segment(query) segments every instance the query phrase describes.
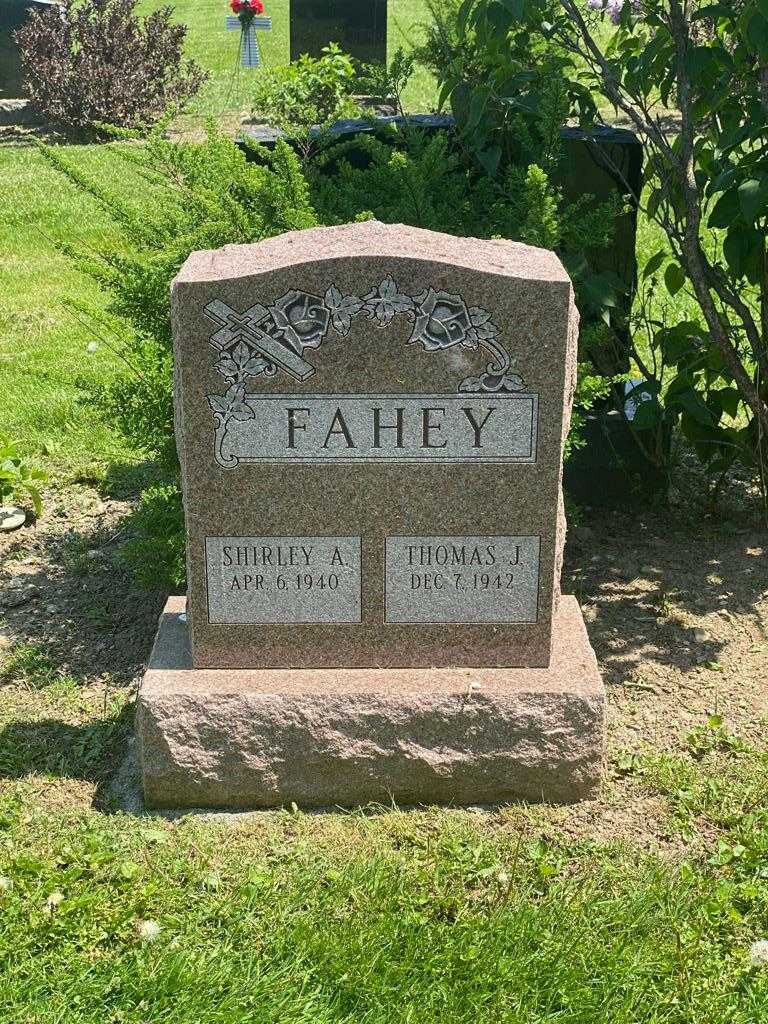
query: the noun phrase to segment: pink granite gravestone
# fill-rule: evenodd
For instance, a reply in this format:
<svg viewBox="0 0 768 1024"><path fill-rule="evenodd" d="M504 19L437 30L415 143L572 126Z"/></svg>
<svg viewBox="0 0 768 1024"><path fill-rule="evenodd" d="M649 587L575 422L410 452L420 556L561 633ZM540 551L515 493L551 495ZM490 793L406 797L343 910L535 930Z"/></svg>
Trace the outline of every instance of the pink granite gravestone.
<svg viewBox="0 0 768 1024"><path fill-rule="evenodd" d="M564 526L561 485L562 455L575 382L578 316L569 279L554 253L509 242L462 239L403 226L368 223L285 234L258 244L191 254L173 285L177 441L182 467L187 534L188 596L168 603L139 697L137 725L145 797L154 806L348 805L375 800L414 802L491 802L514 798L570 800L590 795L600 778L604 692L577 603L559 595Z"/></svg>

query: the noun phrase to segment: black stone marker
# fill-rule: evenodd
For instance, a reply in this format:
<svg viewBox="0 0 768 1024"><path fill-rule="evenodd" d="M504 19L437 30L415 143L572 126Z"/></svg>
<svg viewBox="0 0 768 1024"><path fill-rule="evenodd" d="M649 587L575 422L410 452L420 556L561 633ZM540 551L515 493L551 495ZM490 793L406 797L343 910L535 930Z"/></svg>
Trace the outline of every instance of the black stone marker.
<svg viewBox="0 0 768 1024"><path fill-rule="evenodd" d="M332 42L338 43L343 51L362 63L385 63L387 38L387 0L290 0L290 20L291 60L295 60L305 53L315 57L320 56L322 48Z"/></svg>
<svg viewBox="0 0 768 1024"><path fill-rule="evenodd" d="M0 99L15 99L22 98L24 94L23 83L23 72L19 49L13 34L23 26L29 14L34 11L43 11L47 16L60 17L63 9L55 0L0 0Z"/></svg>

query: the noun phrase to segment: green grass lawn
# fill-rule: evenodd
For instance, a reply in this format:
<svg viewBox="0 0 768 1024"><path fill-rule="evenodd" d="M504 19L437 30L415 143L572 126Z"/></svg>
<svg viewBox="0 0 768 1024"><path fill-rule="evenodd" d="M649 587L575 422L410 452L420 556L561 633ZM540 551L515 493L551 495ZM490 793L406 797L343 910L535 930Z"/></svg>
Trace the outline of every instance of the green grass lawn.
<svg viewBox="0 0 768 1024"><path fill-rule="evenodd" d="M126 456L111 429L78 402L77 379L100 379L113 365L108 351L78 313L67 308L67 301L100 303L98 292L62 252L62 242L87 244L109 229L109 222L92 203L48 166L34 146L0 148L0 308L0 386L3 396L0 430L18 440L23 451L45 447L53 463L86 472L90 463ZM100 168L111 174L114 163L98 146L67 147L88 171L98 175ZM89 355L87 345L98 340L99 352Z"/></svg>
<svg viewBox="0 0 768 1024"><path fill-rule="evenodd" d="M604 843L568 839L551 826L551 812L520 806L484 813L440 809L317 814L282 811L209 819L189 815L174 821L109 812L109 797L102 792L99 810L68 807L65 786L80 778L99 787L126 726L124 698L107 699L47 670L39 653L17 676L27 687L5 688L0 718L0 1016L4 1024L641 1024L758 1024L768 1018L768 970L750 963L749 945L768 934L768 813L765 802L768 768L765 756L736 748L687 756L637 757L623 768L635 776L638 798L655 796L666 802L668 836L694 852L661 857L640 851L630 838Z"/></svg>

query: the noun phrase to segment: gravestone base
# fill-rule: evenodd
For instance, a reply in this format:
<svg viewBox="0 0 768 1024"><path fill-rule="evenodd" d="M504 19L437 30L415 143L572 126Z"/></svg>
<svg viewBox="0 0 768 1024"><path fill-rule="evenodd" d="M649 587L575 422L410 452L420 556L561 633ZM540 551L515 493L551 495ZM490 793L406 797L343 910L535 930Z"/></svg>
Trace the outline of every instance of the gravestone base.
<svg viewBox="0 0 768 1024"><path fill-rule="evenodd" d="M574 597L562 597L554 616L550 668L495 669L192 669L183 597L171 597L164 610L148 668L137 696L137 729L140 767L146 806L156 808L262 808L294 803L303 806L351 806L369 803L465 805L517 800L571 802L596 796L602 769L605 693L578 603Z"/></svg>

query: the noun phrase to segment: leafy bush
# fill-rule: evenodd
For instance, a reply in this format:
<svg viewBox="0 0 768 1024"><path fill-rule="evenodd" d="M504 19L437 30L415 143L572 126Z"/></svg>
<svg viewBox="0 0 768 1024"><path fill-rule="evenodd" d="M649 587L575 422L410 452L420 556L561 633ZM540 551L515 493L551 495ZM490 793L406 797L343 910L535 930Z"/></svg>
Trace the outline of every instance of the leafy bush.
<svg viewBox="0 0 768 1024"><path fill-rule="evenodd" d="M0 434L0 506L13 502L20 503L30 499L36 516L40 516L42 509L40 486L46 479L46 474L42 469L32 466L21 456L15 443Z"/></svg>
<svg viewBox="0 0 768 1024"><path fill-rule="evenodd" d="M138 506L131 516L129 526L132 536L122 548L121 556L132 569L138 585L150 590L163 590L184 591L186 575L184 519L181 490L176 484L166 485L155 485L146 489L141 495Z"/></svg>
<svg viewBox="0 0 768 1024"><path fill-rule="evenodd" d="M295 62L266 71L259 76L254 96L254 112L275 127L285 132L301 146L309 147L312 129L322 130L340 119L359 115L360 111L352 96L355 79L355 69L351 58L340 50L337 44L332 43L322 49L322 57L314 58L304 54Z"/></svg>
<svg viewBox="0 0 768 1024"><path fill-rule="evenodd" d="M171 22L172 9L166 6L141 19L135 14L136 0L68 0L63 10L34 11L16 35L22 58L26 88L33 104L45 118L68 129L89 130L106 124L127 129L154 124L168 109L180 107L198 91L208 75L192 61L183 61L183 46L187 27Z"/></svg>
<svg viewBox="0 0 768 1024"><path fill-rule="evenodd" d="M99 181L90 180L58 147L45 149L47 159L80 189L94 197L114 219L116 232L100 249L67 250L80 268L99 283L108 294L107 312L77 305L78 316L101 324L100 334L119 357L124 370L96 388L83 381L84 399L93 404L125 435L135 450L157 461L166 485L146 490L131 526L138 535L125 550L141 581L153 587L179 587L183 578L183 532L173 420L170 284L191 251L217 248L226 244L254 242L282 232L314 226L317 221L297 156L287 144L279 143L273 154L260 150L262 163L247 162L242 150L210 126L204 144L164 141L158 128L141 147L112 144L111 151L117 165L127 160L144 180L148 194L132 206Z"/></svg>
<svg viewBox="0 0 768 1024"><path fill-rule="evenodd" d="M149 193L134 207L98 181L92 181L56 147L44 150L48 160L82 190L94 197L114 219L118 234L97 248L67 250L83 271L97 281L109 294L105 325L100 332L120 358L125 370L94 390L90 384L86 396L120 429L136 450L159 461L172 478L177 469L173 424L172 387L172 339L170 317L170 284L191 251L217 248L229 243L247 243L287 231L316 225L316 219L297 157L285 143L279 143L273 155L262 152L265 164L247 163L244 152L210 126L206 143L168 142L156 130L143 147L112 145L115 162L127 159L144 178ZM104 322L103 311L78 306L79 316Z"/></svg>
<svg viewBox="0 0 768 1024"><path fill-rule="evenodd" d="M768 156L766 67L768 63L768 5L762 0L707 4L676 0L522 0L501 4L491 0L463 0L460 16L483 45L505 54L509 38L525 38L538 47L549 44L575 56L592 90L626 118L645 144L651 190L644 211L664 232L666 244L647 262L646 279L673 297L683 291L695 304L695 315L673 322L657 317L644 318L652 361L667 369L666 380L652 376L652 401L641 403L638 412L649 427L665 422L678 424L719 486L736 459L756 469L764 494L768 489L768 250ZM659 102L677 107L680 118L660 118L656 112ZM501 82L497 101L515 103L517 92ZM518 69L507 58L510 77Z"/></svg>
<svg viewBox="0 0 768 1024"><path fill-rule="evenodd" d="M399 132L326 146L306 155L303 165L292 148L281 141L272 154L256 146L252 163L236 145L210 128L205 144L165 141L156 130L144 147L113 145L114 158L128 160L140 170L150 194L134 208L122 201L100 182L89 181L59 150L48 150L48 159L111 212L120 234L106 242L100 252L73 253L82 268L99 282L108 292L107 323L100 332L120 355L127 369L88 396L126 435L136 450L161 461L165 487L146 493L134 524L138 536L126 552L143 579L178 587L183 569L182 534L172 410L172 343L170 325L170 283L191 251L250 242L289 230L365 218L374 212L380 219L467 235L511 237L536 244L555 245L577 235L582 246L606 244L610 230L610 217L599 218L572 205L565 211L559 191L550 187L546 172L537 166L513 167L495 180L454 150L444 135L426 137L408 124ZM281 95L286 122L295 123L317 64L302 60L290 76L291 90ZM595 380L582 372L577 399L583 407L598 389ZM363 147L369 166L356 168L348 158L351 146ZM559 135L559 109L554 96L548 126ZM80 316L103 317L104 313L80 308Z"/></svg>

